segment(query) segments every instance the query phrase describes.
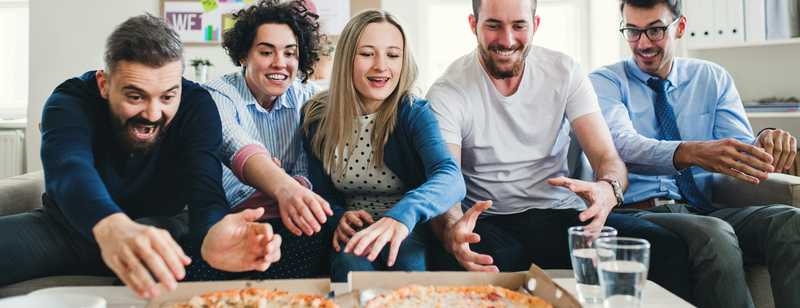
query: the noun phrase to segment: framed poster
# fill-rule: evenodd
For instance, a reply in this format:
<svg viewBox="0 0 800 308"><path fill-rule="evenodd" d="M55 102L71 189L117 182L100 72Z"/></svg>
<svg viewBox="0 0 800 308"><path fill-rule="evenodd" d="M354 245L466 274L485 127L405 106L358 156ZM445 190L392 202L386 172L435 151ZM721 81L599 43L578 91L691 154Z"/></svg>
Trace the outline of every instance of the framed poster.
<svg viewBox="0 0 800 308"><path fill-rule="evenodd" d="M184 44L191 45L215 45L221 42L221 33L234 25L233 13L253 3L254 0L161 0L161 16L179 35Z"/></svg>

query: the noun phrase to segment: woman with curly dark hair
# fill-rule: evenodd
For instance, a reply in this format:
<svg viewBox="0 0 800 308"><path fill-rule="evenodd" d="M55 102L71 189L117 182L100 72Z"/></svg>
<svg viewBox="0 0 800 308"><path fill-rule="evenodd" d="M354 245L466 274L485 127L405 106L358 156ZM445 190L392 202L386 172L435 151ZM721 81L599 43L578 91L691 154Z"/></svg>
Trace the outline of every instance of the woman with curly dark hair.
<svg viewBox="0 0 800 308"><path fill-rule="evenodd" d="M263 235L262 243L228 243L232 246L250 244L262 247L276 247L268 243L275 241L281 242L279 250L266 253L282 258L259 273L222 273L201 264L191 266L195 279L296 278L317 276L325 272L330 236L325 224L333 213L328 203L308 188L306 155L302 147L302 137L299 126L302 104L316 92L315 87L307 82L319 57L319 31L318 16L302 1L281 2L277 0L262 0L235 13L236 24L223 34L223 46L230 58L242 70L224 76L205 85L218 107L223 127L222 160L227 168L223 168L223 185L228 202L234 212L250 208L258 209L263 214L260 219L272 225L273 233ZM247 260L215 260L221 262L239 262Z"/></svg>

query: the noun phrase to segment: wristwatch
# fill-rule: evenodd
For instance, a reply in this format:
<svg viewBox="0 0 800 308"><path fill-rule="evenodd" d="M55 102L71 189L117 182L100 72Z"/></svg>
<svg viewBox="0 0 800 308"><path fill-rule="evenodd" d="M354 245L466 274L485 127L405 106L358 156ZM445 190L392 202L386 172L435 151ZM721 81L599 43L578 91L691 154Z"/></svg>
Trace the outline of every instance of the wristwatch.
<svg viewBox="0 0 800 308"><path fill-rule="evenodd" d="M618 203L614 206L621 206L624 202L624 194L620 185L619 181L613 178L607 177L603 177L605 178L599 178L598 181L603 181L609 183L612 187L613 192L615 197Z"/></svg>

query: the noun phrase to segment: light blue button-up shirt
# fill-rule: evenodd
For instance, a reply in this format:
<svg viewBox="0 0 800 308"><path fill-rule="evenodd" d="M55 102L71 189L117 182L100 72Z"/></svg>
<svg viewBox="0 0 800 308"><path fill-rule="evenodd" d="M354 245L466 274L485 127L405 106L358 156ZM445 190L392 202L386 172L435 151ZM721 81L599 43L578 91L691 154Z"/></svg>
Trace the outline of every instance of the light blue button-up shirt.
<svg viewBox="0 0 800 308"><path fill-rule="evenodd" d="M679 200L684 199L680 194L673 175L678 173L673 163L673 155L680 142L662 140L654 110L656 94L647 84L647 80L654 77L642 71L632 58L601 68L590 74L590 78L597 93L602 111L607 122L617 149L629 170L629 187L625 194L626 204L657 197L669 198ZM683 141L733 138L751 145L754 141L752 129L747 119L741 100L730 75L720 66L710 62L696 59L676 58L668 78L669 84L667 90L669 103L674 110L680 135ZM691 167L698 188L711 201L711 186L712 174L698 167Z"/></svg>
<svg viewBox="0 0 800 308"><path fill-rule="evenodd" d="M229 206L234 207L246 200L255 193L256 189L241 182L231 170L231 163L237 152L244 147L251 144L261 144L275 157L281 160L282 166L289 175L307 177L307 158L302 146L302 135L300 119L303 104L316 92L312 83L304 84L296 80L284 94L279 97L271 110L267 110L260 105L250 91L241 72L225 75L204 85L216 103L222 121L223 135L222 159L225 166L223 170L223 186Z"/></svg>

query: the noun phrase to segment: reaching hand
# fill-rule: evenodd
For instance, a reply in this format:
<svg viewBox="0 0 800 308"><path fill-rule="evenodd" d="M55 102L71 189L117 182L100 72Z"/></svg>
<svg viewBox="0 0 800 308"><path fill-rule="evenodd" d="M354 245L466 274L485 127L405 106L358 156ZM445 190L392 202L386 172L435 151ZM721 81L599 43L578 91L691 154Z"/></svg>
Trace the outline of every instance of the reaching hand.
<svg viewBox="0 0 800 308"><path fill-rule="evenodd" d="M321 197L307 188L301 185L296 180L292 179L276 194L281 220L288 230L297 236L304 234L309 236L321 230L321 225L327 221L327 216L333 215L330 205Z"/></svg>
<svg viewBox="0 0 800 308"><path fill-rule="evenodd" d="M761 180L766 180L769 172L774 171L772 156L762 149L755 146L743 143L734 139L725 139L721 140L681 143L675 153L676 165L680 168L696 165L712 172L722 173L757 185ZM688 165L680 162L688 162Z"/></svg>
<svg viewBox="0 0 800 308"><path fill-rule="evenodd" d="M563 177L559 177L547 180L549 185L564 187L575 193L583 199L589 204L588 208L580 213L579 217L580 221L584 222L590 219L593 221L585 227L591 232L599 232L603 227L608 216L613 208L617 203L611 184L603 181L597 182L589 182Z"/></svg>
<svg viewBox="0 0 800 308"><path fill-rule="evenodd" d="M129 287L138 295L144 298L153 298L158 296L160 292L153 277L157 278L160 284L170 291L174 290L177 285L176 281L185 278L185 266L192 262L179 245L175 242L167 231L150 226L143 225L132 221L126 214L118 213L109 216L99 221L92 230L100 249L103 260L125 285Z"/></svg>
<svg viewBox="0 0 800 308"><path fill-rule="evenodd" d="M797 153L797 139L787 132L779 129L768 129L761 132L761 133L757 138L757 145L762 148L772 157L772 165L776 172L788 172L794 164Z"/></svg>
<svg viewBox="0 0 800 308"><path fill-rule="evenodd" d="M461 218L444 232L443 240L445 247L467 271L499 272L498 266L493 265L493 258L489 255L473 252L468 244L480 242L480 236L473 232L477 220L480 214L493 205L491 201L481 201L476 203L468 210L464 214Z"/></svg>
<svg viewBox="0 0 800 308"><path fill-rule="evenodd" d="M353 236L359 231L365 227L374 223L374 222L370 214L363 210L354 210L345 212L340 220L339 224L333 235L333 240L332 245L338 253L341 249L340 243L347 243L350 239Z"/></svg>
<svg viewBox="0 0 800 308"><path fill-rule="evenodd" d="M390 217L383 217L375 223L366 228L358 232L348 241L344 251L347 253L352 253L359 256L366 257L370 261L374 261L377 257L385 245L389 243L390 247L387 266L392 267L394 264L402 241L408 236L409 232L408 228L402 223Z"/></svg>
<svg viewBox="0 0 800 308"><path fill-rule="evenodd" d="M210 229L203 241L201 251L203 257L209 265L217 269L230 272L240 272L256 270L262 272L267 270L271 264L277 262L281 256L280 247L282 239L279 234L274 234L270 224L254 222L265 212L263 208L245 210L241 212L227 215Z"/></svg>

